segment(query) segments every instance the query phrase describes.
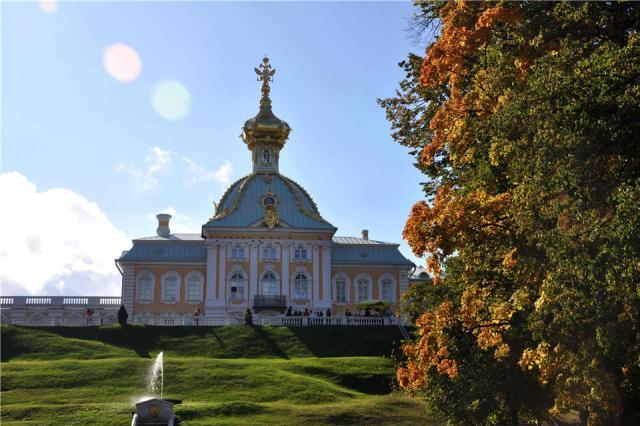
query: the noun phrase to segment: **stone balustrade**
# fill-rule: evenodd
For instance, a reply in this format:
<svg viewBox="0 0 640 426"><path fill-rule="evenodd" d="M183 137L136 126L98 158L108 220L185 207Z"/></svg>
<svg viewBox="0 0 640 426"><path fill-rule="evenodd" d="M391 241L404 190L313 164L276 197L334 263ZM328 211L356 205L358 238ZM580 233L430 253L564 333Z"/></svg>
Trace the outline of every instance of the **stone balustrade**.
<svg viewBox="0 0 640 426"><path fill-rule="evenodd" d="M117 322L117 312L121 305L121 298L109 296L1 296L0 301L0 316L2 324L10 324L26 326L59 326L72 327L106 325ZM90 307L93 311L92 319L87 317L86 312Z"/></svg>

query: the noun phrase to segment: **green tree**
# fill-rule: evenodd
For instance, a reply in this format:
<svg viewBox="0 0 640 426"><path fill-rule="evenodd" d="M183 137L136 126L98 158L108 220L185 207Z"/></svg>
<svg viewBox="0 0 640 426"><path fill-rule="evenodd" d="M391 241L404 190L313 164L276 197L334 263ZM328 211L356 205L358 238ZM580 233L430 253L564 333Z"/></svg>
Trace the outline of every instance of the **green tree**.
<svg viewBox="0 0 640 426"><path fill-rule="evenodd" d="M410 148L417 167L430 178L424 186L426 199L415 204L403 234L417 255L427 255L435 286L448 285L458 289L433 306L426 306L417 321L422 331L416 343L405 348L407 362L398 371L401 385L415 392L440 392L448 397L436 404L446 410L445 403L465 397L445 390L487 362L487 354L508 374L505 384L509 388L527 378L516 371L532 374L554 399L547 407L551 413L577 408L589 424L617 425L637 419L640 396L640 124L640 7L637 3L519 2L435 2L419 5L420 29L438 24L439 37L427 46L425 57L411 56L402 65L407 75L396 97L380 101L391 121L394 140ZM541 398L532 401L521 395L510 404L524 416L536 414ZM462 264L461 273L443 279L441 272L453 256ZM475 422L496 421L504 412L494 407L473 418ZM458 350L470 341L477 350ZM488 364L487 374L501 373ZM495 388L479 389L486 397Z"/></svg>

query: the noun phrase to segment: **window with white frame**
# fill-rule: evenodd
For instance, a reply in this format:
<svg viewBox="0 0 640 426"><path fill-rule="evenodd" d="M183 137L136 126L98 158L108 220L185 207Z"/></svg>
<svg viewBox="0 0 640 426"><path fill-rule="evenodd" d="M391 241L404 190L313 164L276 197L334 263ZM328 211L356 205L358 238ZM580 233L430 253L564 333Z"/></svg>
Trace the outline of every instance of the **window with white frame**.
<svg viewBox="0 0 640 426"><path fill-rule="evenodd" d="M369 280L367 279L362 278L357 281L356 293L357 301L357 302L361 302L369 299Z"/></svg>
<svg viewBox="0 0 640 426"><path fill-rule="evenodd" d="M263 248L263 258L266 259L276 259L276 248L270 244Z"/></svg>
<svg viewBox="0 0 640 426"><path fill-rule="evenodd" d="M203 278L201 274L195 272L190 274L187 278L186 291L186 299L187 303L200 303L202 300Z"/></svg>
<svg viewBox="0 0 640 426"><path fill-rule="evenodd" d="M381 281L381 285L380 289L381 291L381 295L380 299L387 302L393 302L393 295L392 293L393 283L390 279L385 279Z"/></svg>
<svg viewBox="0 0 640 426"><path fill-rule="evenodd" d="M179 302L179 276L176 271L172 271L165 274L162 279L162 303L168 303L173 304Z"/></svg>
<svg viewBox="0 0 640 426"><path fill-rule="evenodd" d="M234 272L231 277L230 288L230 297L233 299L244 299L245 290L245 279L243 275L239 272Z"/></svg>
<svg viewBox="0 0 640 426"><path fill-rule="evenodd" d="M344 279L337 279L335 282L335 287L334 302L339 303L346 303L347 301L347 293L346 295L347 289L346 280Z"/></svg>
<svg viewBox="0 0 640 426"><path fill-rule="evenodd" d="M296 299L308 299L308 279L305 273L299 273L295 275L294 282L294 295Z"/></svg>
<svg viewBox="0 0 640 426"><path fill-rule="evenodd" d="M235 259L241 259L245 257L244 254L244 248L238 245L237 245L232 248L231 257Z"/></svg>
<svg viewBox="0 0 640 426"><path fill-rule="evenodd" d="M294 254L294 258L297 260L306 260L307 258L307 250L306 248L302 246L299 246L295 248Z"/></svg>
<svg viewBox="0 0 640 426"><path fill-rule="evenodd" d="M262 291L262 295L269 296L274 296L278 293L276 277L273 272L266 272L262 278L262 286L261 284Z"/></svg>
<svg viewBox="0 0 640 426"><path fill-rule="evenodd" d="M136 285L137 293L137 303L153 303L153 288L154 284L153 279L153 275L149 272L142 272L138 277Z"/></svg>

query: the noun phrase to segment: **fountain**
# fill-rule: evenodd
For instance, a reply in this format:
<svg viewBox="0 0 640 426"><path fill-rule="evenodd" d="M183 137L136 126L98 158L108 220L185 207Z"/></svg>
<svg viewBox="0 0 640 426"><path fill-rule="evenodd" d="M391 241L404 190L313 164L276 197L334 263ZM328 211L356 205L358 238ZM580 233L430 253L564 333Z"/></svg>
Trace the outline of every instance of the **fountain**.
<svg viewBox="0 0 640 426"><path fill-rule="evenodd" d="M157 356L150 372L149 377L149 390L156 394L160 391L160 400L163 396L164 374L164 365L163 352L160 352Z"/></svg>
<svg viewBox="0 0 640 426"><path fill-rule="evenodd" d="M160 352L157 356L153 365L149 373L148 384L149 390L155 394L160 396L159 398L155 397L143 400L135 404L136 409L132 421L131 426L149 426L153 425L160 426L160 425L173 426L175 419L175 415L173 411L173 405L182 401L178 400L165 400L163 397L164 375L164 365L163 352Z"/></svg>

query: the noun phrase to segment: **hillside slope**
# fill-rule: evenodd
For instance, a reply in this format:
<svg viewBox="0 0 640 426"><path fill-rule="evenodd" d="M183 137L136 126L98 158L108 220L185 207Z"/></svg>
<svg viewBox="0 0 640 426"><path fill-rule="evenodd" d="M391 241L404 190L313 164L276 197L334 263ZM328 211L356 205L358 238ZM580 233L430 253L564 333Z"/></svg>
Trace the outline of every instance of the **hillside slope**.
<svg viewBox="0 0 640 426"><path fill-rule="evenodd" d="M183 425L410 425L414 424L441 425L440 419L425 420L423 404L392 391L394 362L389 356L399 338L394 328L305 328L295 329L260 327L176 328L134 327L122 331L119 327L64 329L38 329L2 326L2 403L0 414L3 425L45 425L74 424L120 425L129 424L135 401L148 394L147 377L155 355L162 350L165 355L165 397L184 401L175 407Z"/></svg>

